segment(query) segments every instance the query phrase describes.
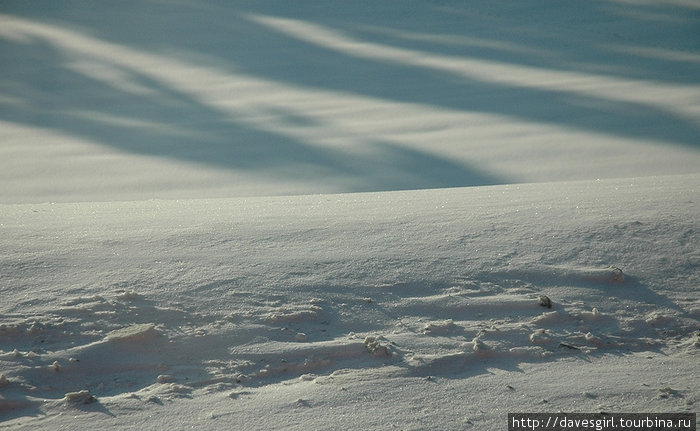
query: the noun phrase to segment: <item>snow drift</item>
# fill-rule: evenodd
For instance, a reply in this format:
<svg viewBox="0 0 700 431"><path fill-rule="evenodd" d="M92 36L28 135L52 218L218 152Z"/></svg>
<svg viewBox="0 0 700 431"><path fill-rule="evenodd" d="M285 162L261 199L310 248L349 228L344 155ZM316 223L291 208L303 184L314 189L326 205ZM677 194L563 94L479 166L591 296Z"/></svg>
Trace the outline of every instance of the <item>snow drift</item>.
<svg viewBox="0 0 700 431"><path fill-rule="evenodd" d="M440 399L439 417L421 423L444 428L457 418L495 429L507 410L692 410L699 392L691 382L698 344L697 200L697 175L672 177L380 193L267 198L99 203L3 205L0 219L6 251L2 261L3 323L0 327L3 413L13 426L118 419L120 426L160 412L186 422L206 404L211 427L227 426L234 417L248 428L296 427L259 410L275 405L283 419L305 408L310 414L299 427L330 427L324 406L353 412L342 422L354 428L376 425L376 408L385 409L381 423L408 426L418 419L410 404ZM525 379L533 371L566 367L566 383ZM475 394L487 389L513 394L499 401L500 412L485 408L489 398ZM419 391L398 400L371 395L388 386L394 390ZM587 371L590 378L571 377L571 367ZM347 390L363 398L347 405ZM680 371L670 374L658 366L665 363ZM474 394L475 404L465 404L465 394ZM448 389L464 396L444 397ZM611 372L621 365L626 373Z"/></svg>

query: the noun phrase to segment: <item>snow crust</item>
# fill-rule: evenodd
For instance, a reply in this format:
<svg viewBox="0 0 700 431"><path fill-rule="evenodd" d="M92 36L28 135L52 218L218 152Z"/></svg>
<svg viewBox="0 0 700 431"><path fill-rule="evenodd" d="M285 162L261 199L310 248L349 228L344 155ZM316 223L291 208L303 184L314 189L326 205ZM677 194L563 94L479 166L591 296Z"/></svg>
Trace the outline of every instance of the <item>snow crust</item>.
<svg viewBox="0 0 700 431"><path fill-rule="evenodd" d="M146 421L154 429L192 425L210 428L291 429L335 427L338 423L354 429L377 427L498 429L509 411L694 411L699 394L696 375L700 310L698 291L697 207L699 174L634 179L357 194L203 200L1 205L0 222L7 251L2 258L3 316L0 335L3 382L0 394L6 425L16 429L98 423L105 428L131 426ZM542 306L541 295L551 299L550 307Z"/></svg>
<svg viewBox="0 0 700 431"><path fill-rule="evenodd" d="M0 430L129 429L311 430L315 429L504 430L508 412L695 412L700 401L698 358L700 343L700 210L700 60L697 3L683 0L511 1L470 2L450 0L288 2L280 0L146 0L134 2L2 0L0 14Z"/></svg>

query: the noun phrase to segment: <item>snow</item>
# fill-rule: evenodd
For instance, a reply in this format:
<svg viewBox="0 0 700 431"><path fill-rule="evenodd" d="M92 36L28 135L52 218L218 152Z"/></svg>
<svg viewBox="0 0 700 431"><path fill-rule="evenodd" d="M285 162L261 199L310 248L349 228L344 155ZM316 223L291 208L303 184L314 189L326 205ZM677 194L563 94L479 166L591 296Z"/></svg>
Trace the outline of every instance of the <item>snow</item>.
<svg viewBox="0 0 700 431"><path fill-rule="evenodd" d="M46 421L56 426L97 419L124 426L163 415L190 422L193 414L208 427L227 427L235 417L248 427L324 427L330 425L329 407L348 413L346 426L450 427L454 423L497 428L508 410L693 410L698 396L695 374L700 306L697 295L697 225L698 175L634 179L357 194L255 198L4 205L0 220L6 246L2 276L4 291L2 336L5 413L12 428L33 427ZM83 389L96 400L80 408L64 404ZM291 425L276 416L298 417L301 408L304 419ZM493 406L485 394L509 394ZM674 396L657 398L666 386L676 391ZM569 377L578 368L587 368L587 377ZM550 297L551 309L542 305L540 295ZM477 400L465 408L465 393ZM605 380L590 377L604 373Z"/></svg>
<svg viewBox="0 0 700 431"><path fill-rule="evenodd" d="M455 1L364 2L291 5L275 2L152 1L137 2L4 2L0 10L0 294L0 429L45 429L504 429L508 412L696 412L700 396L697 360L700 337L698 206L700 199L700 100L697 7L693 2L556 2L467 4Z"/></svg>

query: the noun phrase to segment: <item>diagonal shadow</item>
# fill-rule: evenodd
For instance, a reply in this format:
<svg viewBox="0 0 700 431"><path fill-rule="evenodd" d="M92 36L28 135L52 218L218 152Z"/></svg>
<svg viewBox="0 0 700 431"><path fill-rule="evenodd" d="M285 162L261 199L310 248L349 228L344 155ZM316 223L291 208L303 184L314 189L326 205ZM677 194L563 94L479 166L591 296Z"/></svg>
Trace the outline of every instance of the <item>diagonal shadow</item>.
<svg viewBox="0 0 700 431"><path fill-rule="evenodd" d="M563 71L579 71L627 79L646 79L668 84L696 84L698 64L694 57L700 36L693 32L697 10L680 11L660 6L623 6L611 3L573 6L549 1L533 6L513 6L501 1L478 7L447 0L397 8L385 2L349 6L338 12L332 4L312 6L270 2L205 3L184 1L174 5L146 1L137 8L127 4L101 5L100 14L75 2L5 3L3 11L68 28L78 27L80 32L124 46L186 60L187 64L204 64L228 74L243 73L293 88L305 88L466 112L483 112L586 131L698 148L699 122L650 105L547 88L546 82L535 88L466 77L445 70L353 55L277 32L247 18L252 14L294 18L344 32L351 41L430 54ZM302 137L232 115L142 71L128 69L118 70L135 89L86 77L70 65L85 60L59 49L49 40L0 34L0 51L7 60L0 74L0 119L59 130L129 152L195 162L233 170L247 170L282 179L322 180L332 183L340 191L367 191L494 184L509 180L429 151L396 144L369 132L352 138L362 146L362 150L315 145ZM270 117L289 128L319 129L326 125L298 110L279 107ZM659 40L657 51L642 50L649 22L659 26L653 34L672 34ZM680 47L689 55L664 56L659 53L686 34L696 34ZM604 35L588 35L600 20L616 24ZM125 126L114 119L140 120L142 124ZM561 37L552 38L554 29L562 30ZM573 41L565 36L591 36ZM629 48L629 54L612 54ZM572 7L578 14L571 19Z"/></svg>
<svg viewBox="0 0 700 431"><path fill-rule="evenodd" d="M440 67L434 62L459 62L459 57L420 58L421 51L400 49L369 40L334 34L331 25L321 27L291 19L299 28L288 30L283 19L280 28L266 21L279 21L274 18L268 19L262 18L253 21L279 35L268 35L271 45L283 46L297 73L289 74L282 68L271 68L265 63L255 63L256 57L244 63L248 73L270 76L274 80L292 80L304 86L318 86L404 102L413 102L464 111L493 113L545 124L551 123L577 129L637 139L652 139L697 148L700 129L698 122L646 103L622 100L558 88L544 83L515 85L508 82L519 80L506 77L496 77L491 81L463 75L451 63ZM544 65L525 61L526 69L514 67L512 73L537 73ZM512 59L488 55L480 59L510 63ZM566 75L557 76L543 73L544 78L563 79ZM350 35L354 33L351 24L346 24L345 29ZM370 69L374 79L363 79ZM424 51L424 57L433 55L430 51ZM471 63L465 63L461 68L466 69ZM551 63L546 66L556 69ZM502 68L501 73L509 73ZM322 70L330 73L317 73Z"/></svg>
<svg viewBox="0 0 700 431"><path fill-rule="evenodd" d="M63 131L133 153L185 160L228 169L254 171L270 176L291 179L325 178L343 191L365 191L481 185L500 183L502 179L424 151L373 140L371 136L361 140L368 151L358 154L342 150L311 145L284 134L251 126L188 95L136 71L119 71L128 74L130 83L143 89L143 94L123 91L96 79L90 79L70 68L61 66L69 61L66 55L48 43L37 42L22 48L33 50L32 57L39 59L32 66L8 68L4 73L4 94L10 98L21 99L23 103L17 107L6 106L0 113L0 119ZM280 109L272 113L275 121L303 127L315 127L314 119ZM64 89L81 88L80 94L69 94ZM124 121L138 124L125 126Z"/></svg>
<svg viewBox="0 0 700 431"><path fill-rule="evenodd" d="M698 122L648 105L559 91L492 83L458 76L438 70L397 64L378 58L360 58L284 35L247 18L251 14L265 14L303 20L346 33L355 42L449 55L456 59L471 58L560 71L588 72L596 75L673 84L696 84L700 65L697 50L700 43L696 25L697 9L655 5L622 5L615 3L576 5L545 1L540 4L515 6L507 2L491 2L487 5L471 6L456 1L437 1L401 9L383 3L347 8L340 14L330 5L311 7L291 6L275 2L239 3L234 5L182 3L180 11L149 5L157 14L129 22L117 28L105 18L98 31L108 39L158 52L178 48L178 54L213 64L230 71L237 70L279 82L340 91L397 101L430 105L464 111L485 112L638 139L650 139L697 148ZM72 10L72 20L95 27L90 13ZM142 36L145 23L158 26L163 32L150 32L148 41ZM601 34L593 34L600 22L612 24ZM657 51L645 52L650 40ZM117 13L130 13L121 8L117 7Z"/></svg>

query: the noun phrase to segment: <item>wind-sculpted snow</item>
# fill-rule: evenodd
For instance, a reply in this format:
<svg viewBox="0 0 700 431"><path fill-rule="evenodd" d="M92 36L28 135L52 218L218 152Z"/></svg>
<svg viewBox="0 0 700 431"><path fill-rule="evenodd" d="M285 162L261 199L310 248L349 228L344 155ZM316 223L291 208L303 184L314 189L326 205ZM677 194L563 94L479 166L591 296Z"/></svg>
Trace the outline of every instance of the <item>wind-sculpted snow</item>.
<svg viewBox="0 0 700 431"><path fill-rule="evenodd" d="M62 308L0 326L0 341L13 349L1 355L7 389L20 406L23 399L63 399L65 394L85 389L100 397L129 396L152 402L195 396L200 392L253 388L298 378L311 380L343 370L364 369L384 370L394 376L420 376L465 377L486 372L487 367L516 367L523 362L549 361L567 356L597 356L608 353L657 350L693 338L695 327L671 311L634 302L636 318L619 313L607 297L591 303L561 299L552 291L554 305L549 309L539 304L537 285L510 288L475 280L444 288L415 285L407 295L400 286L378 286L371 300L348 293L336 295L335 301L312 300L305 304L289 303L256 308L257 312L234 312L225 316L156 306L148 297L132 292L66 300ZM608 270L587 270L585 274L609 274Z"/></svg>
<svg viewBox="0 0 700 431"><path fill-rule="evenodd" d="M696 175L628 181L560 184L543 194L540 185L389 193L279 198L3 206L0 218L9 252L1 261L5 297L0 334L0 412L12 426L34 423L31 417L60 419L62 412L83 412L103 417L150 414L171 406L188 411L210 403L216 406L208 421L244 414L253 402L271 403L286 413L327 403L346 406L353 394L371 398L379 386L415 387L416 394L463 390L472 385L492 386L514 406L533 408L547 394L524 382L545 370L587 364L598 372L615 365L646 375L656 368L650 357L684 369L696 362L700 316L697 292L698 273L689 265L697 256L696 190L686 188ZM551 404L563 409L583 403L587 409L614 407L634 393L630 407L652 405L676 409L693 409L698 389L658 374L641 393L619 378L603 391L574 378L570 388L558 386ZM41 302L26 297L26 291L42 291Z"/></svg>

